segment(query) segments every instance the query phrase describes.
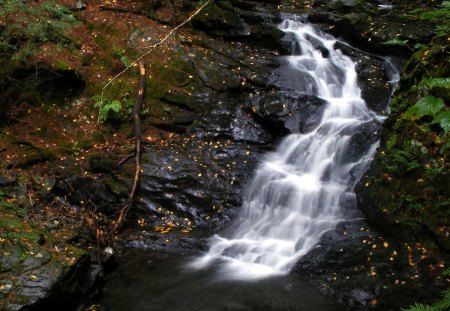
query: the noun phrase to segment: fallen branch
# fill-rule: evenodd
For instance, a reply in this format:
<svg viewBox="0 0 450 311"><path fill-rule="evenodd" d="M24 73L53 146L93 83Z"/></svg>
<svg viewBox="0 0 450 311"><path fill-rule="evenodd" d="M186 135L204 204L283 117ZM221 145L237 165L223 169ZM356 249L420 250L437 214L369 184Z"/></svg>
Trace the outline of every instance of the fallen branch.
<svg viewBox="0 0 450 311"><path fill-rule="evenodd" d="M121 209L120 214L114 226L113 232L115 232L119 229L132 205L133 205L139 183L141 168L141 125L140 112L144 95L145 85L145 66L142 60L139 62L140 68L140 75L139 80L138 91L132 112L132 117L134 122L135 138L135 170L132 187L129 196L127 204Z"/></svg>
<svg viewBox="0 0 450 311"><path fill-rule="evenodd" d="M127 71L132 67L139 63L140 61L153 51L156 47L160 46L166 42L178 29L182 27L189 22L205 8L212 0L208 0L187 19L183 22L174 28L162 39L153 45L145 48L149 50L143 54L139 57L123 70L106 83L104 87L103 86L102 91L101 95L103 96L104 95L104 91L110 84Z"/></svg>

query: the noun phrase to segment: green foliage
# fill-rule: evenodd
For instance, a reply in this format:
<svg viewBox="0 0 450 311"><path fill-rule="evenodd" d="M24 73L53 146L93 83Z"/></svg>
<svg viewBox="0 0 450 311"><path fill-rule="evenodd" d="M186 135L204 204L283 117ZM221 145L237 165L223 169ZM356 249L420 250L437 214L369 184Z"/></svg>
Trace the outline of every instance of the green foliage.
<svg viewBox="0 0 450 311"><path fill-rule="evenodd" d="M450 111L445 109L444 100L441 98L436 98L433 96L427 96L421 98L417 101L415 105L411 106L404 114L405 117L414 120L416 120L426 116L434 117L431 123L438 124L444 131L446 135L450 129ZM444 85L446 81L440 81L436 82L430 82L436 84Z"/></svg>
<svg viewBox="0 0 450 311"><path fill-rule="evenodd" d="M94 107L99 108L99 114L98 119L100 122L113 121L122 121L129 117L131 113L131 110L133 105L133 101L129 99L123 99L122 101L111 99L107 97L103 96L93 96L94 103Z"/></svg>
<svg viewBox="0 0 450 311"><path fill-rule="evenodd" d="M441 88L450 89L450 78L427 78L429 79L424 79L421 83L421 84L426 86L429 89L437 88Z"/></svg>
<svg viewBox="0 0 450 311"><path fill-rule="evenodd" d="M5 21L4 27L0 28L0 63L17 62L24 62L28 61L29 57L35 54L40 46L47 42L52 42L57 44L66 45L73 42L66 34L66 30L80 24L71 13L69 9L63 6L56 4L52 1L47 1L40 4L31 5L29 1L19 0L0 0L0 18Z"/></svg>
<svg viewBox="0 0 450 311"><path fill-rule="evenodd" d="M450 290L446 290L443 294L442 298L430 305L419 304L417 303L407 309L402 309L405 311L445 311L450 309Z"/></svg>
<svg viewBox="0 0 450 311"><path fill-rule="evenodd" d="M20 216L24 216L25 214L25 210L16 206L15 204L9 202L5 202L4 199L5 193L0 190L0 210L9 210L14 212L18 215Z"/></svg>
<svg viewBox="0 0 450 311"><path fill-rule="evenodd" d="M450 22L449 24L450 16L450 1L443 1L437 9L433 10L414 9L411 13L417 16L423 20L435 22L439 25L436 28L436 34L439 36L447 36L450 31Z"/></svg>
<svg viewBox="0 0 450 311"><path fill-rule="evenodd" d="M122 63L123 63L125 67L129 67L130 66L130 62L127 56L122 56L120 59Z"/></svg>
<svg viewBox="0 0 450 311"><path fill-rule="evenodd" d="M94 107L99 108L99 112L98 119L100 122L104 122L110 119L117 119L123 107L122 108L122 104L120 101L111 99L103 96L95 96L92 98L94 101Z"/></svg>
<svg viewBox="0 0 450 311"><path fill-rule="evenodd" d="M394 46L403 46L407 47L408 40L403 40L396 38L394 39L388 40L382 43L383 45Z"/></svg>
<svg viewBox="0 0 450 311"><path fill-rule="evenodd" d="M443 129L445 134L446 134L449 132L450 128L450 110L446 110L448 111L442 111L438 113L437 114L434 118L433 121L433 123L439 124L442 129Z"/></svg>
<svg viewBox="0 0 450 311"><path fill-rule="evenodd" d="M403 175L421 166L417 160L415 155L408 151L402 150L395 150L392 154L392 159L390 164L386 165L386 169L398 175Z"/></svg>
<svg viewBox="0 0 450 311"><path fill-rule="evenodd" d="M131 115L134 102L135 101L124 96L121 100L113 99L105 96L97 95L92 97L94 103L94 107L99 109L98 122L105 122L109 121L114 122L121 122L127 120ZM144 109L141 108L140 115L142 117L148 116L150 112L148 107Z"/></svg>
<svg viewBox="0 0 450 311"><path fill-rule="evenodd" d="M439 98L435 98L434 96L427 96L419 99L416 104L411 107L405 112L405 116L414 120L419 119L425 116L434 116L444 107L444 103L443 99Z"/></svg>

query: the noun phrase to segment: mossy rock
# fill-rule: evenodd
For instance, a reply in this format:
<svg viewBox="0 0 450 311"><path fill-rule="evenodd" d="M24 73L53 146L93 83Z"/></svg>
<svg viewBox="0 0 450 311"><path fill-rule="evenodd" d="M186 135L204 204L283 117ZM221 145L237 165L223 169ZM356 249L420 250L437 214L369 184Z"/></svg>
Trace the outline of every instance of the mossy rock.
<svg viewBox="0 0 450 311"><path fill-rule="evenodd" d="M24 168L41 162L50 161L56 159L56 153L50 149L46 148L39 148L27 142L16 142L19 146L19 151L18 158L15 164L15 167L20 168Z"/></svg>
<svg viewBox="0 0 450 311"><path fill-rule="evenodd" d="M121 198L126 198L129 194L131 185L126 181L115 177L114 177L104 180L104 183L111 191L113 193L118 197Z"/></svg>
<svg viewBox="0 0 450 311"><path fill-rule="evenodd" d="M66 243L64 238L55 236L35 226L23 218L23 211L6 202L0 202L0 310L16 310L42 306L54 306L55 301L64 300L69 305L71 299L79 298L80 291L79 287L87 277L87 272L90 268L90 259L86 252ZM87 287L92 286L86 283Z"/></svg>
<svg viewBox="0 0 450 311"><path fill-rule="evenodd" d="M96 173L100 172L107 173L111 173L117 166L117 164L115 160L108 156L106 156L99 154L94 154L89 157L88 161L88 165L89 171Z"/></svg>

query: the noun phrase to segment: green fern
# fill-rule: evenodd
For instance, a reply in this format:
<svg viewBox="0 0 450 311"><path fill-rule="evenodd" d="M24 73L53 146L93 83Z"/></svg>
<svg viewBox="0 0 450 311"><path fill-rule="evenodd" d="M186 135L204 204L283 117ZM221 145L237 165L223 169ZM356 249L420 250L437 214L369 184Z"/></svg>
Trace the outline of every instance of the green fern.
<svg viewBox="0 0 450 311"><path fill-rule="evenodd" d="M386 165L386 169L398 175L403 175L421 166L417 160L415 155L408 151L401 150L397 150L392 153L391 164Z"/></svg>
<svg viewBox="0 0 450 311"><path fill-rule="evenodd" d="M409 308L403 310L410 311L437 311L430 306L425 305L415 303L417 304L415 304Z"/></svg>
<svg viewBox="0 0 450 311"><path fill-rule="evenodd" d="M1 38L0 51L4 53L0 65L8 64L9 60L23 62L27 62L30 57L38 51L39 46L47 42L68 44L73 41L66 35L66 30L80 24L72 14L68 8L56 4L52 1L47 1L40 4L31 5L29 1L19 0L0 0L0 17L6 21L5 25L1 30Z"/></svg>
<svg viewBox="0 0 450 311"><path fill-rule="evenodd" d="M405 311L445 311L450 309L450 290L447 290L443 292L442 298L430 305L419 304L417 303L407 309L402 309Z"/></svg>

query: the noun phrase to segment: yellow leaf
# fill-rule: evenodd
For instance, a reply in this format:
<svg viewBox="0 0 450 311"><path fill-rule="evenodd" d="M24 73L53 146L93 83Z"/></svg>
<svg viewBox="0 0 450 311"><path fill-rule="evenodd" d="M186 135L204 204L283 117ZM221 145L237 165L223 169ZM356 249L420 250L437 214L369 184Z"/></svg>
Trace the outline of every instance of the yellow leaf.
<svg viewBox="0 0 450 311"><path fill-rule="evenodd" d="M384 242L383 245L386 249L389 245L388 242Z"/></svg>

